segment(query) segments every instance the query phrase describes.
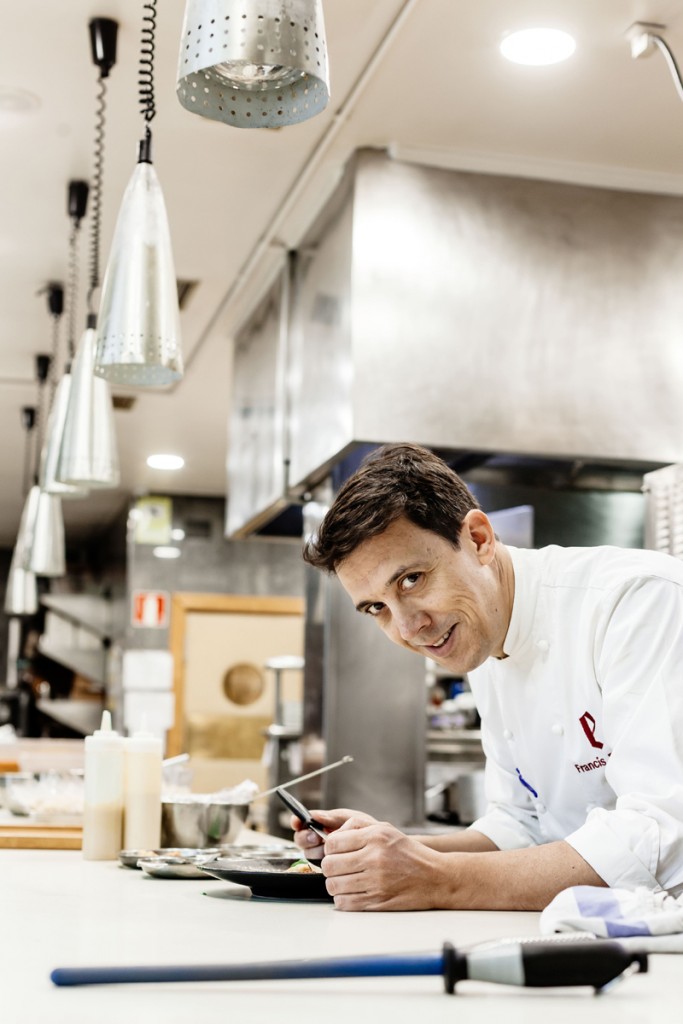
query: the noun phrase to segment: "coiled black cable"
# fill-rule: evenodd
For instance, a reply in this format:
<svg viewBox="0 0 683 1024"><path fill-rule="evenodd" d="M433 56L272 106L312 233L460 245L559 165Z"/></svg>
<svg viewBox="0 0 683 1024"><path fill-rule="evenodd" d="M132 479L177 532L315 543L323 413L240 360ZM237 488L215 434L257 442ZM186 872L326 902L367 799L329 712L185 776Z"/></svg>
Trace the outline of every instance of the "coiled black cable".
<svg viewBox="0 0 683 1024"><path fill-rule="evenodd" d="M56 315L52 314L52 347L49 376L48 380L49 388L49 395L48 412L51 411L53 404L58 381L59 336L60 320L61 315Z"/></svg>
<svg viewBox="0 0 683 1024"><path fill-rule="evenodd" d="M78 242L80 226L80 220L73 220L69 236L68 249L67 294L67 357L70 364L74 360L75 354L75 323L77 299L78 265Z"/></svg>
<svg viewBox="0 0 683 1024"><path fill-rule="evenodd" d="M90 276L87 297L87 305L88 313L94 313L93 304L93 296L100 283L100 272L99 268L101 223L102 189L104 161L105 124L106 102L106 79L101 73L98 81L99 89L97 99L95 134L91 218L90 253Z"/></svg>
<svg viewBox="0 0 683 1024"><path fill-rule="evenodd" d="M139 62L138 83L139 103L146 125L146 137L149 138L151 134L150 125L156 114L154 86L154 69L156 20L157 16L156 5L157 0L143 4L145 12L143 16L141 51Z"/></svg>

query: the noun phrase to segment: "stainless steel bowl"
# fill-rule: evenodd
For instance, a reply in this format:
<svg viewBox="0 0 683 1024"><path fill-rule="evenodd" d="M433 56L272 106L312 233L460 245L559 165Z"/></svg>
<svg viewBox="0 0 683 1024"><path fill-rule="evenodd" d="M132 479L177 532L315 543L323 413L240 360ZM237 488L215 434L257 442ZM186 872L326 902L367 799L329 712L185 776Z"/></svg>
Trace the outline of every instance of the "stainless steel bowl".
<svg viewBox="0 0 683 1024"><path fill-rule="evenodd" d="M184 847L203 848L219 846L233 842L239 833L246 819L249 808L249 803L236 804L204 801L200 799L189 799L185 798L162 801L161 847Z"/></svg>
<svg viewBox="0 0 683 1024"><path fill-rule="evenodd" d="M6 772L0 773L0 808L4 808L8 806L8 801L9 795L14 787L22 784L27 785L32 784L38 780L38 773L17 771L15 772Z"/></svg>

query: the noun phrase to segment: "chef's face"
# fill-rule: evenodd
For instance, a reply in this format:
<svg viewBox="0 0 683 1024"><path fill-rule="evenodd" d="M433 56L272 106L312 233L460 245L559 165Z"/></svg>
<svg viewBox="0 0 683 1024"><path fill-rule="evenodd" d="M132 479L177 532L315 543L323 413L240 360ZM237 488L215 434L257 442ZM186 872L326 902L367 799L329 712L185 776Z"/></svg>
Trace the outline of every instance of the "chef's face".
<svg viewBox="0 0 683 1024"><path fill-rule="evenodd" d="M463 674L483 663L490 656L501 657L511 611L511 594L490 522L481 510L472 510L465 517L457 548L439 534L421 528L401 517L382 533L365 541L337 566L336 574L359 611L372 616L387 637L397 644L434 660L456 674Z"/></svg>

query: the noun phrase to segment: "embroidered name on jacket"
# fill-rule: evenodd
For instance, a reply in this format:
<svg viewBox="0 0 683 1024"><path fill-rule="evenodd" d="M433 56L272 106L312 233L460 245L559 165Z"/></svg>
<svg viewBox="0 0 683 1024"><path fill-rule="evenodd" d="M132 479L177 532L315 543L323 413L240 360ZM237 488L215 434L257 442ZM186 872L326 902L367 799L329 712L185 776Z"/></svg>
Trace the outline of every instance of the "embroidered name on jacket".
<svg viewBox="0 0 683 1024"><path fill-rule="evenodd" d="M575 763L575 768L579 773L592 771L601 767L606 767L606 760L601 757L591 762L580 764Z"/></svg>

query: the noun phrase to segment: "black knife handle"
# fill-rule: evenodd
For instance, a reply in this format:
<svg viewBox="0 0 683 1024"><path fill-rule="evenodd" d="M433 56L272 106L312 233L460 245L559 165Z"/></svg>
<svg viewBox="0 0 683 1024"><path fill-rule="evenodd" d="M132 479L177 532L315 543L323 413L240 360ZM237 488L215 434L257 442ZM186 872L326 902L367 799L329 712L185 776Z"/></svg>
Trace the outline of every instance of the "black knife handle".
<svg viewBox="0 0 683 1024"><path fill-rule="evenodd" d="M589 986L599 990L633 967L642 972L647 972L647 954L629 951L617 941L593 939L566 942L550 939L546 941L502 941L498 944L487 944L481 949L460 953L448 942L443 949L444 981L447 992L452 993L458 981L468 979L532 987Z"/></svg>

